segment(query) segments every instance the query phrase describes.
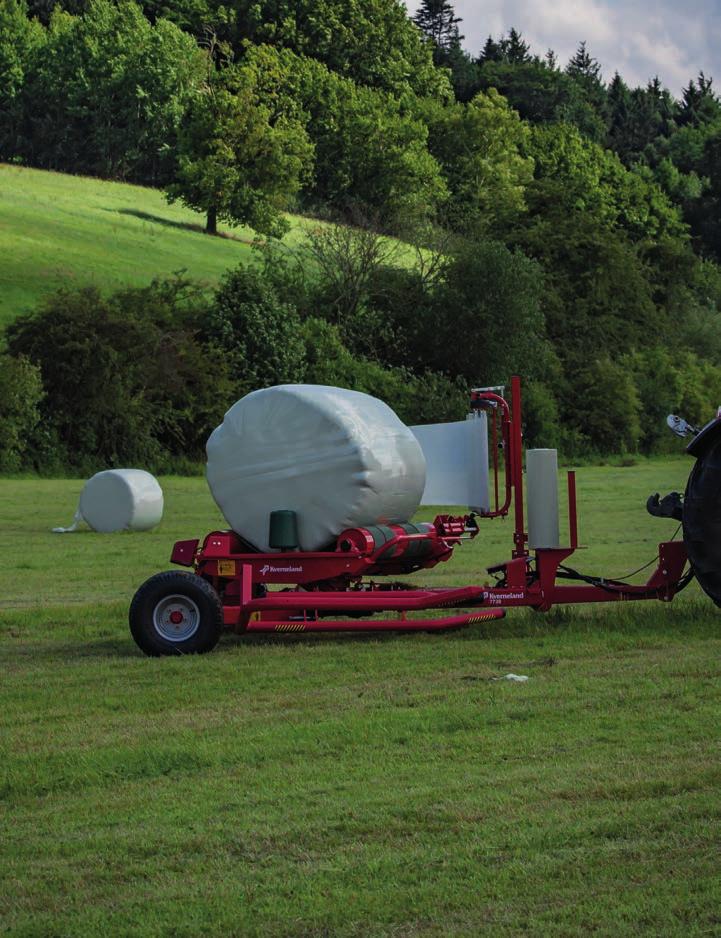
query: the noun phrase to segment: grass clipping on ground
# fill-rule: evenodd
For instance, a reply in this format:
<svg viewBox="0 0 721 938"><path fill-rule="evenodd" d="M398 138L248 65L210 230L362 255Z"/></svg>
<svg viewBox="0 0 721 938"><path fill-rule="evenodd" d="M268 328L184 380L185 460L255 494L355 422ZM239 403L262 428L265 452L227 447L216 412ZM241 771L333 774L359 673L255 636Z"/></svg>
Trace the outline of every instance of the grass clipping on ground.
<svg viewBox="0 0 721 938"><path fill-rule="evenodd" d="M199 536L222 523L201 479L165 479L166 517L160 528L148 534L52 535L48 529L71 515L82 482L5 479L0 488L1 544L5 560L0 578L0 722L2 815L0 913L6 933L28 935L476 935L486 929L498 934L715 934L719 929L721 646L718 611L693 586L671 606L653 602L567 609L544 615L511 611L508 618L444 636L225 638L211 656L153 660L141 657L127 632L127 606L142 579L164 568L174 538ZM646 495L683 486L689 462L670 458L628 467L579 470L582 542L594 545L574 558L575 567L593 573L620 575L648 560L677 526L644 514ZM479 538L447 564L414 578L434 585L484 581L483 566L509 556L511 523L483 521ZM524 684L495 680L510 671L530 676Z"/></svg>

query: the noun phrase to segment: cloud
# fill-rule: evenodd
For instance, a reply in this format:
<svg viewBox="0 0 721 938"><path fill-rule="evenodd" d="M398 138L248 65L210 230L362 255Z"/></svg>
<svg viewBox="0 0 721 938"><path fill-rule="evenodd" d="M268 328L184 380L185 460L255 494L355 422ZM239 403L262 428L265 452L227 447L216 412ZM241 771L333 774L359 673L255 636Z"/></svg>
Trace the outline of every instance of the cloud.
<svg viewBox="0 0 721 938"><path fill-rule="evenodd" d="M519 29L535 53L542 54L549 48L554 49L561 64L565 64L575 51L580 41L585 40L589 51L600 63L607 81L617 69L630 85L644 84L657 74L676 96L701 70L708 76L717 75L721 87L721 3L704 0L689 0L682 6L667 0L650 5L647 0L538 0L486 0L482 5L476 0L454 0L455 12L464 19L459 28L465 35L464 46L476 56L489 34L497 37L513 26ZM417 0L406 0L412 14L418 6Z"/></svg>

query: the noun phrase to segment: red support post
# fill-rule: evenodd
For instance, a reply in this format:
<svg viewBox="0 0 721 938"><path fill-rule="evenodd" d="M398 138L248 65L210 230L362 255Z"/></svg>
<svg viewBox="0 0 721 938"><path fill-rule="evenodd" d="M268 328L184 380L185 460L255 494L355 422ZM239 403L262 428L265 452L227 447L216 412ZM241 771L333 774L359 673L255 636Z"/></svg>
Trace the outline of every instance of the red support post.
<svg viewBox="0 0 721 938"><path fill-rule="evenodd" d="M511 379L512 401L511 450L512 483L514 494L515 528L513 558L528 556L528 551L526 547L527 537L524 527L523 472L523 461L521 389L520 376L514 375Z"/></svg>
<svg viewBox="0 0 721 938"><path fill-rule="evenodd" d="M568 488L569 521L570 545L574 550L578 547L578 527L577 510L576 487L575 470L569 470L567 474Z"/></svg>
<svg viewBox="0 0 721 938"><path fill-rule="evenodd" d="M497 408L490 411L490 416L492 432L492 439L491 443L492 449L492 456L494 475L494 512L498 512L500 507L499 496L499 471L498 448L498 425Z"/></svg>

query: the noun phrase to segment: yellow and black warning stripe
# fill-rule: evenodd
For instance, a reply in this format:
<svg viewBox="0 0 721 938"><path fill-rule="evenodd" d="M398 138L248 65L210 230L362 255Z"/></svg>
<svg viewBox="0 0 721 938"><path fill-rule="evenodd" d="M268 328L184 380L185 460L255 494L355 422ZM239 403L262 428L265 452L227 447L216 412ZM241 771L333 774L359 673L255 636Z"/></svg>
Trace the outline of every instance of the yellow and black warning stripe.
<svg viewBox="0 0 721 938"><path fill-rule="evenodd" d="M292 623L280 623L276 624L275 629L276 632L300 632L305 630L306 626L303 622Z"/></svg>

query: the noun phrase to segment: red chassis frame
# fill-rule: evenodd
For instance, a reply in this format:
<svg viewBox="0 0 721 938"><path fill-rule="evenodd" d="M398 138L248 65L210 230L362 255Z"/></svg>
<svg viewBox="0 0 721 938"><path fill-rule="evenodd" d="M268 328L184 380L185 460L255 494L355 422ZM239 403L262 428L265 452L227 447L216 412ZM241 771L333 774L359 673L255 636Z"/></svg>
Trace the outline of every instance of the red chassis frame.
<svg viewBox="0 0 721 938"><path fill-rule="evenodd" d="M225 626L236 632L369 631L442 631L505 615L504 607L527 606L543 612L558 604L656 599L670 602L678 589L687 560L683 542L670 541L659 544L659 564L646 584L637 586L594 578L583 585L558 585L559 569L578 546L575 472L568 472L570 547L537 549L531 557L524 521L523 470L520 378L512 377L511 408L503 397L486 388L472 391L471 408L489 413L494 497L493 508L481 516L490 518L507 516L513 503L515 525L512 559L487 570L497 578L497 584L456 588L413 589L401 582L377 583L364 577L404 575L448 560L459 541L475 537L478 532L475 516L438 516L432 525L412 526L392 525L382 529L384 539L379 545L369 529L352 529L340 535L334 549L320 552L255 552L231 531L210 532L199 549L199 540L179 541L174 546L170 562L193 567L196 573L212 584L222 598ZM407 613L442 608L473 610L431 619L408 618ZM397 613L395 619L361 619L384 611ZM504 453L504 486L501 494L499 451ZM269 590L268 586L286 586L282 589Z"/></svg>

